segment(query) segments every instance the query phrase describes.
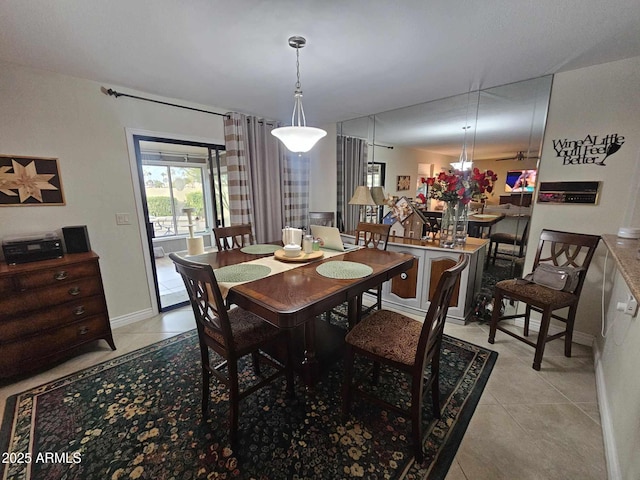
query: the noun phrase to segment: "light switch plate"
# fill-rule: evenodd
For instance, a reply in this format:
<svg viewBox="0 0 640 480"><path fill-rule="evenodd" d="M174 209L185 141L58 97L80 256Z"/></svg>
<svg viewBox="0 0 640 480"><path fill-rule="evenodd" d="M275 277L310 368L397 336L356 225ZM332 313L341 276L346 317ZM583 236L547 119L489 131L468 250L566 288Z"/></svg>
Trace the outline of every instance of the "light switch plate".
<svg viewBox="0 0 640 480"><path fill-rule="evenodd" d="M126 213L116 213L116 224L119 225L129 225L131 224L130 219L130 214Z"/></svg>

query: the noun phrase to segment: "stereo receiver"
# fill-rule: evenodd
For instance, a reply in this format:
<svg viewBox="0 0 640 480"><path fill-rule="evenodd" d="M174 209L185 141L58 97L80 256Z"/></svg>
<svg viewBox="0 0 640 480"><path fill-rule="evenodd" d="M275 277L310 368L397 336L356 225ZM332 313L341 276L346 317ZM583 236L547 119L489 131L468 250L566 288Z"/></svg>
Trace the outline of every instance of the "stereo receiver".
<svg viewBox="0 0 640 480"><path fill-rule="evenodd" d="M19 236L5 237L2 242L3 253L7 264L17 264L57 258L61 258L63 254L62 244L60 239L56 233L51 232L42 233Z"/></svg>

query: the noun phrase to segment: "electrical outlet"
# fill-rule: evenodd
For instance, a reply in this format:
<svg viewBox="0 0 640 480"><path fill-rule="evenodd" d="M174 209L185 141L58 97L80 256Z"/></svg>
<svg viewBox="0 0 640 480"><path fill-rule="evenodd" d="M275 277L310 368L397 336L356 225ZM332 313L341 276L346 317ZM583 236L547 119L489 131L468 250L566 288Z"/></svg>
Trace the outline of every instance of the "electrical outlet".
<svg viewBox="0 0 640 480"><path fill-rule="evenodd" d="M129 225L131 224L130 219L130 214L126 213L116 213L116 224L119 225Z"/></svg>
<svg viewBox="0 0 640 480"><path fill-rule="evenodd" d="M631 295L629 295L624 313L633 317L636 315L638 308L638 303L636 299Z"/></svg>

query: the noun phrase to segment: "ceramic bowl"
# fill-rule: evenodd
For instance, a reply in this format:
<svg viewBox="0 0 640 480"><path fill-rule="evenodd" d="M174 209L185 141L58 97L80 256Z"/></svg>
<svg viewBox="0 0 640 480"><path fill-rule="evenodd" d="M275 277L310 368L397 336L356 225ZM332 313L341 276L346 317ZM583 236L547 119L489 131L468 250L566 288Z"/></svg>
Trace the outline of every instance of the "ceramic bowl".
<svg viewBox="0 0 640 480"><path fill-rule="evenodd" d="M288 245L284 246L284 248L285 256L290 257L296 257L300 255L301 251L301 247L302 246L293 244L294 245Z"/></svg>

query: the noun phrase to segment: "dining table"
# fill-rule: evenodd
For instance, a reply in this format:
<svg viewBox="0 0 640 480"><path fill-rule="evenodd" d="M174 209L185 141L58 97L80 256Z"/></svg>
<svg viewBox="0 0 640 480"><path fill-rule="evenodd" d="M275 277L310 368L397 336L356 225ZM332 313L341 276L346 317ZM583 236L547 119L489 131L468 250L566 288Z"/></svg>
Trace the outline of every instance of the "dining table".
<svg viewBox="0 0 640 480"><path fill-rule="evenodd" d="M321 314L347 302L349 329L357 323L364 292L410 269L415 261L411 254L387 251L371 248L362 248L342 253L326 255L318 260L291 264L285 270L269 275L250 281L231 284L225 290L227 303L236 305L257 315L276 327L288 330L294 361L294 368L300 375L306 387L312 389L324 369L337 359L344 344L345 330L322 319ZM223 251L213 251L187 258L192 261L211 264L214 271L232 265L277 262L273 253L246 253L238 249ZM355 278L333 278L324 271L345 264L325 265L331 262L346 262L366 266L366 275Z"/></svg>

